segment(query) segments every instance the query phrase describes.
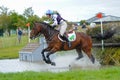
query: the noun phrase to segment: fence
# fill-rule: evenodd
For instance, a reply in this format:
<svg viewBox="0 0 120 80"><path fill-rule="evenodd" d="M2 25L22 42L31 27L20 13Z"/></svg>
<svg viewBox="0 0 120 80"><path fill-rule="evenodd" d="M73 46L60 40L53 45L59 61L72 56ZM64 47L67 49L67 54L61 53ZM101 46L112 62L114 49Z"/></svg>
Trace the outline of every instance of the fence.
<svg viewBox="0 0 120 80"><path fill-rule="evenodd" d="M103 47L104 46L105 47L120 47L120 43L104 43ZM93 43L93 47L102 47L102 43L101 45L101 43Z"/></svg>

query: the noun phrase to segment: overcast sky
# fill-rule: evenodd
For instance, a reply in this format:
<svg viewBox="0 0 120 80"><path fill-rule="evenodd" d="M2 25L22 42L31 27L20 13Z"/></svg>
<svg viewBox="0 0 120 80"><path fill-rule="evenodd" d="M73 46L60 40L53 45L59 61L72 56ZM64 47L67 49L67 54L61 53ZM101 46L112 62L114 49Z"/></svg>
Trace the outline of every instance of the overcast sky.
<svg viewBox="0 0 120 80"><path fill-rule="evenodd" d="M95 16L96 13L101 12L105 13L107 15L111 15L120 17L120 0L19 0L21 1L15 0L0 0L0 6L3 6L9 8L9 10L14 10L20 14L24 14L23 13L26 8L32 7L33 11L34 9L34 14L36 14L40 17L45 14L45 11L49 9L52 10L57 10L63 17L64 18L69 21L75 21L79 20L78 21L91 18L91 17Z"/></svg>

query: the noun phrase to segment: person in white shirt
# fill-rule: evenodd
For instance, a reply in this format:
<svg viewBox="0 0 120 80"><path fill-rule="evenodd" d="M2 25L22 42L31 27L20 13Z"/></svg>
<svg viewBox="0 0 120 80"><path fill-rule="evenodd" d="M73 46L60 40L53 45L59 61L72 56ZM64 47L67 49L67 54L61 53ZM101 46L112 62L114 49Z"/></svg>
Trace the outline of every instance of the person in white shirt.
<svg viewBox="0 0 120 80"><path fill-rule="evenodd" d="M66 22L61 16L58 12L50 10L47 10L46 13L47 16L53 20L53 23L50 25L54 28L57 24L59 26L58 29L60 32L60 34L59 34L61 38L66 40L68 42L68 46L71 47L71 43L68 39L66 35L64 34L67 28L67 23Z"/></svg>

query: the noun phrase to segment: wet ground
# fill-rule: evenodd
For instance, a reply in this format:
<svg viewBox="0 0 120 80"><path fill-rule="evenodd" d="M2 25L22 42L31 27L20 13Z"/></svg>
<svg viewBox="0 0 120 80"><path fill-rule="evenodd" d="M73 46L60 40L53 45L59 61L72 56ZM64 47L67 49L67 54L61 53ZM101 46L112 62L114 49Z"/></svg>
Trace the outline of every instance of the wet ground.
<svg viewBox="0 0 120 80"><path fill-rule="evenodd" d="M69 55L60 55L55 57L54 61L56 64L56 66L52 66L49 64L44 63L43 61L39 62L29 62L19 61L19 59L14 59L0 60L0 72L5 72L3 73L10 72L16 72L31 71L39 71L37 72L44 71L49 71L56 72L63 71L67 71L71 69L99 69L100 65L98 61L95 61L95 64L92 64L92 63L85 54L84 57L77 61L74 59L78 56L76 55L71 54Z"/></svg>

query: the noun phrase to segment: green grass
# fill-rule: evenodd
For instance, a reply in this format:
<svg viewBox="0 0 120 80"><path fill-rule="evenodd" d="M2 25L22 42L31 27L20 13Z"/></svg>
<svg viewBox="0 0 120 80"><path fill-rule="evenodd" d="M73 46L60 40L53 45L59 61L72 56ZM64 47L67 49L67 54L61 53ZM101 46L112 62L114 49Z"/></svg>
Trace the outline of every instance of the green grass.
<svg viewBox="0 0 120 80"><path fill-rule="evenodd" d="M6 37L0 37L0 59L7 59L18 58L19 56L19 54L18 54L21 49L28 43L28 36L22 36L22 38L21 43L18 43L17 36L15 35L13 35L9 37L5 36ZM31 40L31 42L35 42L39 40L37 39L35 40Z"/></svg>
<svg viewBox="0 0 120 80"><path fill-rule="evenodd" d="M0 59L9 59L18 58L19 54L18 53L22 48L24 46L11 46L13 47L1 48L0 49Z"/></svg>
<svg viewBox="0 0 120 80"><path fill-rule="evenodd" d="M12 73L0 73L0 80L120 80L120 67L113 67L109 68L103 68L99 70L73 70L66 72L55 73L49 72L31 72L31 71ZM14 58L18 58L18 54L19 50L23 48L28 42L27 38L28 38L27 36L23 36L22 38L22 42L19 44L18 45L17 38L14 34L13 36L9 37L4 37L0 38L0 59L7 59ZM15 67L14 65L13 67Z"/></svg>
<svg viewBox="0 0 120 80"><path fill-rule="evenodd" d="M21 43L18 43L17 36L15 35L13 35L9 37L5 36L6 37L0 37L0 59L5 59L18 58L18 56L19 54L18 55L19 50L23 48L27 43L27 36L22 36L22 38Z"/></svg>
<svg viewBox="0 0 120 80"><path fill-rule="evenodd" d="M18 43L17 35L11 35L13 36L8 37L10 36L0 37L0 48L12 47L15 46L24 45L28 43L28 37L26 36L22 36L21 41L21 43Z"/></svg>
<svg viewBox="0 0 120 80"><path fill-rule="evenodd" d="M110 67L112 68L108 67L110 68L103 68L99 70L75 70L64 72L55 73L49 72L26 72L10 73L0 73L0 80L120 80L120 67Z"/></svg>

